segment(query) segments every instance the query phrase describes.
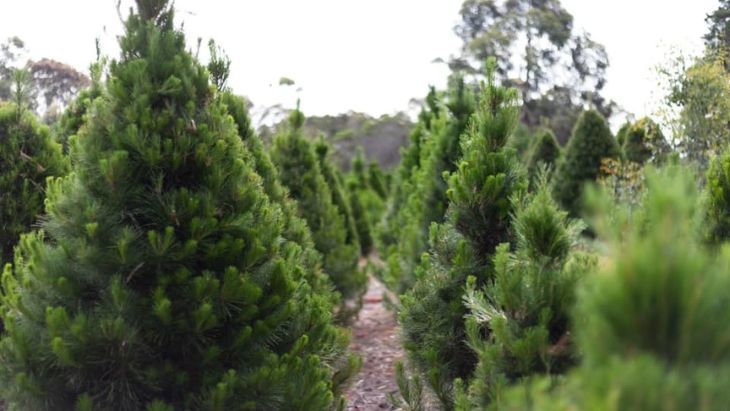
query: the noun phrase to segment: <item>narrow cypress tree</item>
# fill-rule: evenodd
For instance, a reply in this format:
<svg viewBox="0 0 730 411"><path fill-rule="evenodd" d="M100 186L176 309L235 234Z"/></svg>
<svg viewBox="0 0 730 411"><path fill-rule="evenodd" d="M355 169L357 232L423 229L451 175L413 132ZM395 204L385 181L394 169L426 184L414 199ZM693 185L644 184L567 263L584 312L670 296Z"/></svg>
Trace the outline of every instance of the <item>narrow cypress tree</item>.
<svg viewBox="0 0 730 411"><path fill-rule="evenodd" d="M337 351L339 333L331 324L331 306L306 283L302 265L293 264L282 245L282 210L267 198L225 106L220 102L204 68L186 51L184 35L173 27L173 12L164 0L138 0L138 14L131 14L120 42L122 57L111 65L105 100L96 103L77 140L73 174L50 185L44 231L23 238L15 274L5 270L2 312L8 331L0 344L2 394L16 409L115 409L119 410L226 409L326 409L332 402L332 372L327 360Z"/></svg>
<svg viewBox="0 0 730 411"><path fill-rule="evenodd" d="M12 262L14 246L18 243L21 233L27 232L43 212L46 178L53 176L63 176L68 170L68 162L62 155L60 146L53 141L48 127L40 124L33 114L25 106L14 103L0 103L0 264Z"/></svg>
<svg viewBox="0 0 730 411"><path fill-rule="evenodd" d="M561 150L553 133L549 129L544 129L537 133L535 141L529 153L527 161L527 168L531 183L535 181L538 176L541 167L545 166L552 167L557 163L561 155Z"/></svg>
<svg viewBox="0 0 730 411"><path fill-rule="evenodd" d="M402 297L402 310L399 315L404 337L404 345L411 359L437 394L445 410L453 408L453 379L468 378L474 370L478 358L466 343L466 328L464 319L468 309L463 305L464 291L468 276L475 276L475 284L480 287L495 277L491 259L498 245L514 239L510 224L513 208L512 197L527 190L527 180L514 150L504 146L518 123L520 108L517 102L517 90L501 88L495 84L493 71L489 71L488 83L484 85L478 109L472 118L471 125L462 142L463 156L456 171L450 175L448 195L451 201L447 219L444 224L432 226L430 255L421 262L413 289Z"/></svg>
<svg viewBox="0 0 730 411"><path fill-rule="evenodd" d="M619 158L619 148L605 120L600 113L591 110L583 113L580 117L576 125L563 157L558 165L555 176L554 195L559 204L573 215L577 215L580 210L584 185L589 182L595 181L600 175L601 161L607 158Z"/></svg>
<svg viewBox="0 0 730 411"><path fill-rule="evenodd" d="M359 246L355 244L347 244L347 228L343 217L334 203L332 194L321 171L313 146L300 132L305 118L298 109L291 113L289 129L275 137L271 153L271 158L280 171L280 180L297 202L300 216L306 220L312 232L315 247L323 256L323 269L343 297L348 298L359 295L364 288L366 280L365 274L358 270Z"/></svg>

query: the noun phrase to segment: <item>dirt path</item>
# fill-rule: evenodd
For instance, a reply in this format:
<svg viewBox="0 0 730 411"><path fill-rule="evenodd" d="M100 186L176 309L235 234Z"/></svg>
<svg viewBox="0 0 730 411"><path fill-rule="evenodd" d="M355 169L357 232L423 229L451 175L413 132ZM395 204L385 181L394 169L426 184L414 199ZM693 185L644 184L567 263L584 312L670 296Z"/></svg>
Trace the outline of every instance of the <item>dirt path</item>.
<svg viewBox="0 0 730 411"><path fill-rule="evenodd" d="M395 363L405 357L398 336L395 313L387 309L384 304L384 297L387 292L385 285L370 275L367 293L364 297L363 306L356 320L352 326L352 337L351 350L362 357L364 362L363 367L346 393L348 404L347 411L395 410L386 397L388 393L397 393L398 389L395 382Z"/></svg>

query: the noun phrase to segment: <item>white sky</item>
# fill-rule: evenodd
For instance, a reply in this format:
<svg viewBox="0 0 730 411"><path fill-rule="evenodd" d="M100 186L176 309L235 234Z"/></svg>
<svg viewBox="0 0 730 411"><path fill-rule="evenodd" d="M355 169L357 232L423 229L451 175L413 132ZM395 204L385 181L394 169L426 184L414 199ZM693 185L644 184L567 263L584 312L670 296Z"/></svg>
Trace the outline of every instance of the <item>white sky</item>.
<svg viewBox="0 0 730 411"><path fill-rule="evenodd" d="M236 93L247 95L257 105L293 105L297 97L301 97L304 114L335 114L349 110L362 111L375 115L388 114L407 109L410 98L425 96L429 84L443 86L447 75L446 67L431 62L436 57L446 57L458 51L459 40L452 32L462 0L176 0L178 22L183 20L190 44L197 38L214 38L226 51L233 61L230 84ZM702 48L701 37L707 29L703 17L717 6L718 0L562 0L563 6L574 15L576 27L588 29L594 39L606 46L611 62L606 93L636 115L651 114L659 97L653 67L664 59L671 46L695 54ZM33 58L47 57L68 63L84 71L95 56L94 38L101 37L103 53L115 57L117 53L115 36L121 33L122 26L115 7L116 0L2 0L8 2L0 15L0 41L15 34L25 40ZM294 79L301 91L277 86L282 75ZM133 0L123 0L122 9L125 16Z"/></svg>

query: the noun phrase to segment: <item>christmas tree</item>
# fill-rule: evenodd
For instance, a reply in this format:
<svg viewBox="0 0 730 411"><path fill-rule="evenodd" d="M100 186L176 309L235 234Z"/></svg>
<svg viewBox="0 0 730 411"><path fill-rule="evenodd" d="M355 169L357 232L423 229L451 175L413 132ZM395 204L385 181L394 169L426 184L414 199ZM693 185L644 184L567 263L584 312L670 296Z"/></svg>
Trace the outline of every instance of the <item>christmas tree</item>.
<svg viewBox="0 0 730 411"><path fill-rule="evenodd" d="M446 222L431 227L431 245L428 256L420 263L413 288L401 298L402 308L399 316L409 357L435 392L446 410L453 408L453 381L457 378L467 379L473 372L478 359L476 353L468 346L465 319L467 309L463 302L468 276L474 276L474 285L480 287L495 278L492 259L498 245L516 240L511 225L511 216L514 211L512 198L527 190L527 179L514 150L505 146L518 121L520 108L517 102L518 91L497 86L491 70L477 109L472 118L470 127L462 140L463 156L456 171L448 177L450 204Z"/></svg>
<svg viewBox="0 0 730 411"><path fill-rule="evenodd" d="M23 95L26 85L23 80L27 75L18 71L15 90L17 102L0 103L0 264L13 262L13 250L23 232L28 232L43 212L46 181L48 177L64 175L68 170L68 163L61 153L61 147L53 141L48 127L41 125L34 115L25 105Z"/></svg>
<svg viewBox="0 0 730 411"><path fill-rule="evenodd" d="M290 115L290 128L275 137L271 153L272 159L280 171L280 181L287 187L292 198L297 201L299 213L307 222L312 232L315 248L322 254L324 271L329 276L336 288L345 299L358 296L363 291L366 280L365 274L358 269L358 261L360 253L359 244L347 244L347 228L345 220L333 201L332 193L323 175L312 143L305 139L301 130L304 120L303 114L297 109Z"/></svg>
<svg viewBox="0 0 730 411"><path fill-rule="evenodd" d="M8 332L0 343L2 395L16 409L116 409L120 410L223 409L327 409L333 402L331 362L339 355L341 334L333 327L328 300L312 292L302 265L294 264L282 242L284 221L281 209L266 196L241 139L205 69L186 51L185 36L173 26L173 12L165 0L139 0L120 40L121 58L111 64L105 99L96 102L76 140L72 174L50 184L44 230L24 237L18 252L16 272L5 271L2 315Z"/></svg>
<svg viewBox="0 0 730 411"><path fill-rule="evenodd" d="M609 158L614 159L619 157L620 150L605 120L600 113L592 110L583 113L578 120L563 156L557 167L555 176L554 195L559 204L572 214L577 215L581 208L584 185L597 179L600 174L602 160Z"/></svg>

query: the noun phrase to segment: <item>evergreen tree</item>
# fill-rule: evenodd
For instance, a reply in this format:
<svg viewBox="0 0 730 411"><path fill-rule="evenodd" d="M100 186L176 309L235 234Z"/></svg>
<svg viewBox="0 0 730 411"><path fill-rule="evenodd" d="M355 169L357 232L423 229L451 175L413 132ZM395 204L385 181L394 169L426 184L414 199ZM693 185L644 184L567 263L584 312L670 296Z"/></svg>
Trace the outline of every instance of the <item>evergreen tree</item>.
<svg viewBox="0 0 730 411"><path fill-rule="evenodd" d="M70 149L70 140L72 136L77 135L80 129L86 120L87 114L91 109L93 102L98 98L102 97L103 90L102 79L102 75L106 64L106 60L100 60L91 65L91 86L81 91L77 97L73 100L61 116L55 128L55 134L58 142L62 144L64 152L68 153Z"/></svg>
<svg viewBox="0 0 730 411"><path fill-rule="evenodd" d="M349 203L352 211L352 216L360 242L361 254L365 256L371 251L373 246L372 229L365 209L361 200L360 191L356 182L350 179L347 183L347 191Z"/></svg>
<svg viewBox="0 0 730 411"><path fill-rule="evenodd" d="M617 133L616 136L616 140L619 147L623 147L625 143L627 134L632 125L631 123L627 121L628 122L624 123Z"/></svg>
<svg viewBox="0 0 730 411"><path fill-rule="evenodd" d="M625 133L624 141L622 146L625 159L639 164L643 164L649 161L660 163L664 161L671 150L658 124L648 118L643 118L631 125Z"/></svg>
<svg viewBox="0 0 730 411"><path fill-rule="evenodd" d="M709 167L706 178L706 189L705 200L706 220L707 224L706 235L709 240L714 243L720 243L730 240L730 151L727 151L721 156L714 158Z"/></svg>
<svg viewBox="0 0 730 411"><path fill-rule="evenodd" d="M138 0L138 12L127 19L125 35L120 39L121 59L112 63L105 93L109 98L96 103L78 137L72 175L54 181L48 191L46 231L25 236L20 245L15 273L5 270L2 315L8 331L0 343L0 391L14 409L115 409L119 410L224 409L327 409L333 402L331 361L339 356L340 334L331 324L331 304L310 290L302 264L297 264L282 242L282 210L266 196L225 106L220 102L205 70L186 50L184 35L173 27L173 13L164 0Z"/></svg>
<svg viewBox="0 0 730 411"><path fill-rule="evenodd" d="M538 133L529 154L527 161L527 167L529 176L531 182L535 181L539 173L541 167L547 166L552 168L561 156L561 150L554 135L550 130L544 129Z"/></svg>
<svg viewBox="0 0 730 411"><path fill-rule="evenodd" d="M581 204L584 184L597 180L600 174L602 160L609 158L617 158L619 154L619 148L604 118L597 111L586 111L581 116L576 125L563 157L558 165L555 176L554 195L559 204L573 215L578 214Z"/></svg>
<svg viewBox="0 0 730 411"><path fill-rule="evenodd" d="M333 197L320 168L317 156L312 145L302 134L301 130L304 120L303 114L297 109L291 113L289 129L275 137L271 153L271 157L280 172L279 176L281 181L288 189L291 196L297 201L299 213L307 222L312 232L315 248L322 254L324 271L329 276L336 288L345 299L359 295L364 288L366 280L365 274L358 270L358 262L360 251L358 244L347 244L347 229L345 220L332 200Z"/></svg>
<svg viewBox="0 0 730 411"><path fill-rule="evenodd" d="M49 176L63 176L68 170L68 162L62 155L60 146L53 141L48 127L40 124L32 112L23 105L8 102L0 104L0 264L12 262L14 246L18 243L21 234L29 230L43 212L46 180Z"/></svg>
<svg viewBox="0 0 730 411"><path fill-rule="evenodd" d="M401 209L406 200L409 190L412 185L412 174L420 167L421 153L422 148L430 134L432 120L439 116L441 109L438 95L434 87L431 87L425 101L426 103L421 109L418 120L409 136L410 144L406 147L401 149L401 161L393 175L393 180L391 184L383 218L376 226L376 235L378 250L383 258L388 259L391 253L395 252L401 225L399 221Z"/></svg>
<svg viewBox="0 0 730 411"><path fill-rule="evenodd" d="M448 195L451 202L447 219L442 225L433 225L431 231L431 249L418 268L417 279L412 289L402 297L402 309L399 315L404 337L404 344L412 361L421 372L446 409L453 408L453 379L470 377L478 359L467 343L464 317L468 313L463 301L467 277L475 275L475 284L480 287L493 279L492 257L498 245L514 239L510 224L513 205L510 199L526 190L527 181L514 150L505 146L519 119L518 94L516 90L502 88L495 85L492 71L487 82L484 86L479 106L472 119L471 126L462 141L463 156L456 171L450 175Z"/></svg>
<svg viewBox="0 0 730 411"><path fill-rule="evenodd" d="M368 165L368 176L369 186L380 198L384 200L387 198L387 194L386 179L381 169L376 161L371 161Z"/></svg>
<svg viewBox="0 0 730 411"><path fill-rule="evenodd" d="M729 299L730 278L727 274L730 258L727 252L719 253L709 252L697 239L699 218L695 177L686 169L671 167L662 173L650 172L647 176L647 191L639 213L611 203L609 193L602 194L595 207L599 237L609 245L607 263L600 265L600 273L588 276L578 296L575 335L583 358L581 367L557 387L540 381L517 388L507 396L502 410L616 410L725 409L730 398L726 387L730 380L730 342L727 338L727 324L730 319L726 304Z"/></svg>
<svg viewBox="0 0 730 411"><path fill-rule="evenodd" d="M330 147L323 137L320 137L315 144L315 149L320 169L332 194L332 201L337 207L345 223L347 234L346 243L356 245L360 247L359 231L356 225L356 221L352 209L350 199L343 184L342 177L339 172L335 167L329 155Z"/></svg>
<svg viewBox="0 0 730 411"><path fill-rule="evenodd" d="M469 119L475 109L475 98L462 77L453 77L450 82L450 87L445 105L448 112L432 121L432 136L421 150L421 165L413 175L411 184L407 187L408 194L396 221L399 225L397 250L389 256L389 274L391 285L401 292L409 290L416 278L416 269L423 253L428 250L428 231L432 222L443 223L448 204L447 185L444 175L453 172L462 154L460 143L461 136L466 131Z"/></svg>
<svg viewBox="0 0 730 411"><path fill-rule="evenodd" d="M479 361L469 387L468 403L471 409L482 409L492 405L499 409L499 401L506 387L535 375L559 375L575 364L577 357L571 338L569 315L574 303L577 283L592 266L592 260L585 256L571 257L571 250L583 228L582 224L568 219L566 212L560 210L551 197L547 181L543 176L538 184L537 193L531 198L519 202L513 223L516 239L516 252L510 252L508 243L499 246L493 259L494 279L481 290L476 290L473 284L468 284L466 302L470 312L467 321L468 344L476 351Z"/></svg>

